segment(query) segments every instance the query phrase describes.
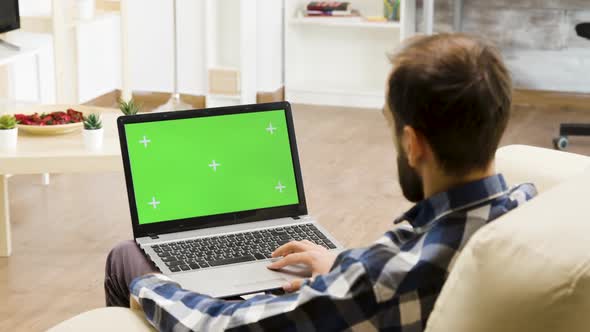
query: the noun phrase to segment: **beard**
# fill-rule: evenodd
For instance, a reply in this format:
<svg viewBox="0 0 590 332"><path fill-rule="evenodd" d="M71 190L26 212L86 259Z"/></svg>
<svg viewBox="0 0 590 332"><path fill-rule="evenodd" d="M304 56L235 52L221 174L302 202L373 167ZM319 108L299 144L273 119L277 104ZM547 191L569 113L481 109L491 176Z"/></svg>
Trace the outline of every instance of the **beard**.
<svg viewBox="0 0 590 332"><path fill-rule="evenodd" d="M398 180L402 190L404 197L409 201L415 203L420 201L424 199L424 195L422 178L416 172L409 164L406 154L400 148L400 152L398 152L397 162L398 172Z"/></svg>

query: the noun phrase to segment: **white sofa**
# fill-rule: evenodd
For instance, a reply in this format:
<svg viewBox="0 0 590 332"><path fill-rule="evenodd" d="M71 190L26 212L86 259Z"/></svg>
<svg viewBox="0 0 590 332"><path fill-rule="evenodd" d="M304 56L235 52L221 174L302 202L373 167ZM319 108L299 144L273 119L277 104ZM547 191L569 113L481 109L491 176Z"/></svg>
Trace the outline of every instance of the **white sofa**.
<svg viewBox="0 0 590 332"><path fill-rule="evenodd" d="M427 328L427 332L515 331L552 331L585 332L590 331L590 208L590 157L525 146L507 146L498 151L496 161L498 171L504 174L509 183L534 182L540 192L539 197L482 229L473 237L457 260L430 317ZM141 313L119 308L102 308L83 313L52 328L51 332L77 331L150 331L151 327L146 323Z"/></svg>

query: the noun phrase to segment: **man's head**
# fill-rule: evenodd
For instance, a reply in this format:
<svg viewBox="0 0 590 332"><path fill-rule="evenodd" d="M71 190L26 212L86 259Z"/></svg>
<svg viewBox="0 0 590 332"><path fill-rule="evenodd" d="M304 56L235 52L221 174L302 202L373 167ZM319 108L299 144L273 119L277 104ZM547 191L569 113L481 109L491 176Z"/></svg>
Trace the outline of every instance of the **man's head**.
<svg viewBox="0 0 590 332"><path fill-rule="evenodd" d="M392 59L393 69L389 79L385 114L392 123L398 155L398 169L400 183L405 196L411 201L418 201L444 187L476 179L477 174L484 174L492 168L495 152L509 119L512 93L511 79L499 53L493 46L470 36L455 34L440 34L435 36L421 37L410 40Z"/></svg>

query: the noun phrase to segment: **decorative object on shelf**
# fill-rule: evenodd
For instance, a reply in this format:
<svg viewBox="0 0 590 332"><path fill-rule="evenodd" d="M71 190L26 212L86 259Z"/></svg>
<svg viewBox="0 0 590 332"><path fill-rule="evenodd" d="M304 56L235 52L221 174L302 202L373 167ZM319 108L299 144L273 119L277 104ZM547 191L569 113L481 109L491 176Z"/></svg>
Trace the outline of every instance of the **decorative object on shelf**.
<svg viewBox="0 0 590 332"><path fill-rule="evenodd" d="M308 4L305 11L306 16L351 16L353 13L349 2L325 1L313 1Z"/></svg>
<svg viewBox="0 0 590 332"><path fill-rule="evenodd" d="M101 120L99 115L93 113L84 118L84 132L83 130L84 143L87 149L92 151L96 151L102 149L104 135L104 131Z"/></svg>
<svg viewBox="0 0 590 332"><path fill-rule="evenodd" d="M177 0L172 0L173 8L173 68L174 66L173 73L174 77L173 78L173 92L171 97L166 104L162 105L156 109L156 112L160 112L180 110L189 110L194 108L191 105L184 103L180 98L178 78L178 42L177 19Z"/></svg>
<svg viewBox="0 0 590 332"><path fill-rule="evenodd" d="M208 78L209 94L228 95L240 95L240 74L238 69L232 68L211 68L208 72Z"/></svg>
<svg viewBox="0 0 590 332"><path fill-rule="evenodd" d="M78 14L78 18L82 20L89 20L93 18L95 14L95 0L77 0Z"/></svg>
<svg viewBox="0 0 590 332"><path fill-rule="evenodd" d="M55 111L48 113L33 113L32 115L16 114L15 117L18 122L18 127L23 132L35 135L56 135L68 133L78 130L82 128L83 114L69 107L66 112L60 111Z"/></svg>
<svg viewBox="0 0 590 332"><path fill-rule="evenodd" d="M367 22L376 23L383 23L388 21L387 18L386 18L382 16L369 16L365 17L365 19Z"/></svg>
<svg viewBox="0 0 590 332"><path fill-rule="evenodd" d="M7 114L0 116L0 149L7 151L12 151L16 149L18 133L17 122L16 118L12 115Z"/></svg>
<svg viewBox="0 0 590 332"><path fill-rule="evenodd" d="M401 0L383 0L384 2L384 14L385 18L389 21L399 21L400 19L400 14Z"/></svg>
<svg viewBox="0 0 590 332"><path fill-rule="evenodd" d="M120 111L126 116L131 115L135 115L139 112L140 108L140 105L135 102L133 98L132 98L127 102L122 99L119 99L118 103Z"/></svg>

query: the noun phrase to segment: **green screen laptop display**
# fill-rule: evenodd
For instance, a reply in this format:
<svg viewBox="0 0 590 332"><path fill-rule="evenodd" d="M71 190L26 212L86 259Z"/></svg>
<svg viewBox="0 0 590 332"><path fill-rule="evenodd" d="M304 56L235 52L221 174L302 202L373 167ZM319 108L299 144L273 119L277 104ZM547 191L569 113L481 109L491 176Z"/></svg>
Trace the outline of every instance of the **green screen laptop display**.
<svg viewBox="0 0 590 332"><path fill-rule="evenodd" d="M299 203L286 119L284 110L269 111L130 124L125 126L130 165L139 224L145 224L173 220L290 205Z"/></svg>

